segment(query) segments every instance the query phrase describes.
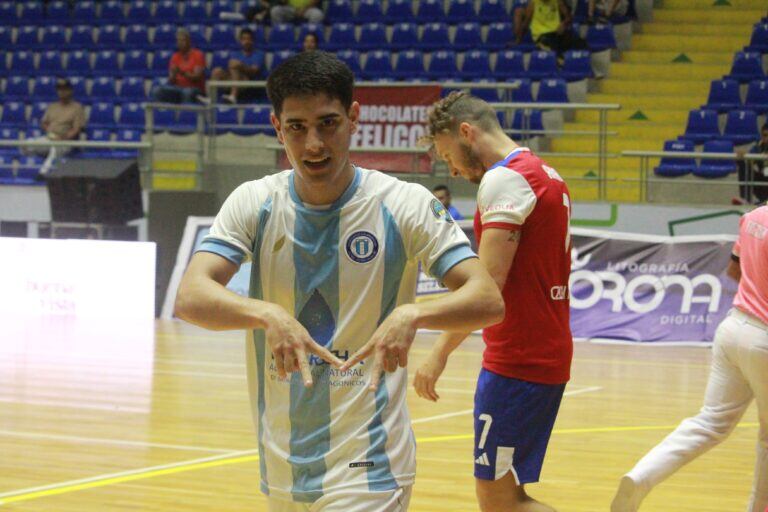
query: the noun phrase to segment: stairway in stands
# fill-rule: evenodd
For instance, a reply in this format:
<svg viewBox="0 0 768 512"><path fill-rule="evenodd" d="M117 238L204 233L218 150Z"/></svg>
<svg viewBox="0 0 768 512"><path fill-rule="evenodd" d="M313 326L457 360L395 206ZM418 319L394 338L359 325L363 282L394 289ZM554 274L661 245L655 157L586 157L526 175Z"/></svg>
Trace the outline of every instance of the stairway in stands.
<svg viewBox="0 0 768 512"><path fill-rule="evenodd" d="M684 132L689 111L706 103L711 80L718 79L729 72L734 54L749 43L752 25L766 15L766 0L664 0L662 5L654 8L653 21L642 25L632 38L631 49L622 53L620 60L611 64L609 75L598 83L596 92L589 94L589 103L619 103L623 110L608 113L609 129L619 133L609 138L607 151L618 154L623 150L662 150L665 140L673 139ZM595 160L549 156L549 160L565 178L578 178L597 173ZM553 152L597 151L597 141L593 138L566 136L553 140L552 147ZM630 158L608 159L608 178L639 178L639 160ZM608 183L608 201L639 201L638 185L631 183ZM570 180L569 186L575 200L597 200L597 187L590 182ZM566 130L595 130L598 112L579 112L573 122L566 123Z"/></svg>

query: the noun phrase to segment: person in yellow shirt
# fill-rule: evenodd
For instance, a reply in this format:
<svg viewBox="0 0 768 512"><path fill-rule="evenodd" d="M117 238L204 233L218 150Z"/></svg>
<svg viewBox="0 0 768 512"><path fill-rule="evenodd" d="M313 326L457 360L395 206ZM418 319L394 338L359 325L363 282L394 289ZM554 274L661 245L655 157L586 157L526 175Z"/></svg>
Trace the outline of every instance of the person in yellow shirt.
<svg viewBox="0 0 768 512"><path fill-rule="evenodd" d="M571 26L572 16L570 11L563 0L530 0L525 13L524 19L517 37L519 43L527 29L530 28L533 40L540 49L555 51L561 59L566 51L574 49L587 49L586 42L573 32Z"/></svg>
<svg viewBox="0 0 768 512"><path fill-rule="evenodd" d="M304 21L312 23L323 23L324 14L320 8L320 0L284 0L273 6L270 12L270 16L273 23L289 23L297 21Z"/></svg>

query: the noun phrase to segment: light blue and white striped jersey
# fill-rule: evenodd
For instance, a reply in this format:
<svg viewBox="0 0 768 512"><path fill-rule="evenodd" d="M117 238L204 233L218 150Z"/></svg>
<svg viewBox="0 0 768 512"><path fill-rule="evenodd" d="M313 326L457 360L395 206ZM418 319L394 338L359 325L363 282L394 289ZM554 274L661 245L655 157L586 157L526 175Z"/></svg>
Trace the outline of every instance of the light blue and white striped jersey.
<svg viewBox="0 0 768 512"><path fill-rule="evenodd" d="M293 171L286 171L241 185L226 201L199 250L216 253L238 264L249 258L253 262L249 296L281 305L304 325L313 338L345 360L368 341L380 323L397 305L414 302L419 264L438 279L459 262L475 256L466 237L431 193L420 185L407 183L376 171L356 168L354 180L340 198L327 209L314 209L303 205L294 188ZM285 379L279 378L262 330L250 332L246 341L250 396L259 439L262 491L278 498L310 503L328 493L381 491L414 484L415 466L415 445L406 404L407 370L401 369L386 375L376 394L368 391L370 360L342 373L318 358L311 357L314 386L306 389L298 372Z"/></svg>

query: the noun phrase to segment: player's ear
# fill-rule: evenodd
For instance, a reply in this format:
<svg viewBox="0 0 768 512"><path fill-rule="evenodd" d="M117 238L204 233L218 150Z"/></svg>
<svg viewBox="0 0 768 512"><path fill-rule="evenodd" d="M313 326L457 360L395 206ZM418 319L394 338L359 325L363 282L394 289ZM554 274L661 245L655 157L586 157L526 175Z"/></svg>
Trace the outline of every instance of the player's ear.
<svg viewBox="0 0 768 512"><path fill-rule="evenodd" d="M459 124L458 132L461 138L465 141L469 143L473 142L474 134L472 125L467 122L463 122Z"/></svg>
<svg viewBox="0 0 768 512"><path fill-rule="evenodd" d="M351 134L355 134L358 128L358 124L360 113L360 104L356 101L351 104L348 112L348 116L350 120L351 124Z"/></svg>
<svg viewBox="0 0 768 512"><path fill-rule="evenodd" d="M270 112L270 120L273 127L275 128L277 137L280 143L284 145L284 139L283 135L281 131L281 124L279 119L274 112Z"/></svg>

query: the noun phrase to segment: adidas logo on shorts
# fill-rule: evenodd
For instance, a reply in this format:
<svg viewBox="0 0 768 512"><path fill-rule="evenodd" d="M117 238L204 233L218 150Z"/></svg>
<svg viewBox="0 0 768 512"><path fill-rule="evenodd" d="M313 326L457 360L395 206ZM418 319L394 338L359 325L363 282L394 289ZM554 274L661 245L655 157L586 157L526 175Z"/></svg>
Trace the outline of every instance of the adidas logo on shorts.
<svg viewBox="0 0 768 512"><path fill-rule="evenodd" d="M475 464L485 466L490 466L490 463L486 453L482 453L475 461Z"/></svg>

